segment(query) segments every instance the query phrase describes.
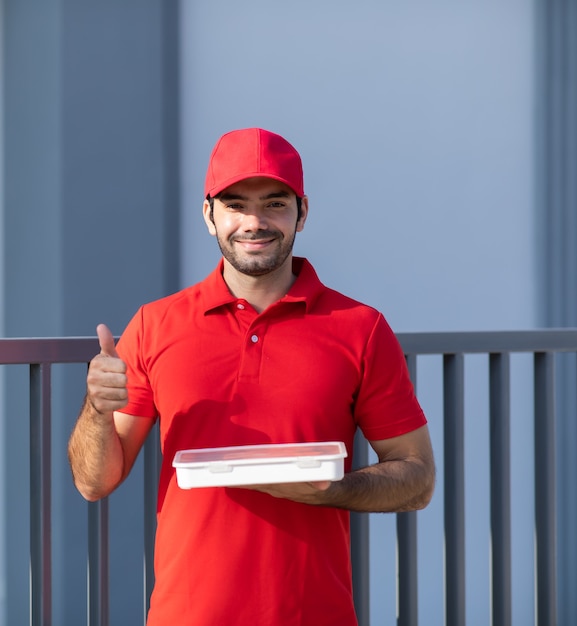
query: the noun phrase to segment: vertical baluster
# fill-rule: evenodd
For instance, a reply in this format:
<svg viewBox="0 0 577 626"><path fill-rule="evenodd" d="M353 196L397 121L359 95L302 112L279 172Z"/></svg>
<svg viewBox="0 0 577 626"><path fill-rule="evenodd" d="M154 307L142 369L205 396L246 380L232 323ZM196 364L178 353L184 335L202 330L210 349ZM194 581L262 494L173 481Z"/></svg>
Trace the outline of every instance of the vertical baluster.
<svg viewBox="0 0 577 626"><path fill-rule="evenodd" d="M554 373L554 355L550 353L535 353L535 488L536 553L537 619L538 626L549 626L557 623L556 593L557 589L556 561L556 487Z"/></svg>
<svg viewBox="0 0 577 626"><path fill-rule="evenodd" d="M417 565L417 511L397 513L397 533L399 568L398 599L399 614L397 622L399 626L418 626L418 588Z"/></svg>
<svg viewBox="0 0 577 626"><path fill-rule="evenodd" d="M355 605L359 626L370 626L370 583L369 560L369 514L351 512L351 547L353 574L353 588ZM368 445L361 433L357 432L355 437L353 454L354 462L354 468L362 467L368 465Z"/></svg>
<svg viewBox="0 0 577 626"><path fill-rule="evenodd" d="M157 497L161 458L159 435L159 429L158 425L153 428L144 445L144 623L145 625L150 603L150 596L152 592L155 580L154 573L154 551L156 526Z"/></svg>
<svg viewBox="0 0 577 626"><path fill-rule="evenodd" d="M51 369L50 364L30 364L30 625L35 626L46 626L51 624L52 603L51 572L51 397Z"/></svg>
<svg viewBox="0 0 577 626"><path fill-rule="evenodd" d="M465 524L464 435L464 359L462 354L445 354L444 359L444 375L443 379L444 397L444 492L445 536L446 624L448 626L461 626L466 623L465 618Z"/></svg>
<svg viewBox="0 0 577 626"><path fill-rule="evenodd" d="M108 497L88 504L88 626L109 626L109 506Z"/></svg>
<svg viewBox="0 0 577 626"><path fill-rule="evenodd" d="M510 624L512 615L511 582L511 499L510 476L510 360L508 354L494 353L489 358L490 408L490 445L491 461L490 468L491 502L491 541L492 559L491 563L492 599L492 624Z"/></svg>
<svg viewBox="0 0 577 626"><path fill-rule="evenodd" d="M418 569L417 556L417 511L397 514L398 575L399 579L398 586L398 626L418 626L418 578L417 573ZM417 359L415 354L406 356L407 365L412 382L416 389L417 375Z"/></svg>

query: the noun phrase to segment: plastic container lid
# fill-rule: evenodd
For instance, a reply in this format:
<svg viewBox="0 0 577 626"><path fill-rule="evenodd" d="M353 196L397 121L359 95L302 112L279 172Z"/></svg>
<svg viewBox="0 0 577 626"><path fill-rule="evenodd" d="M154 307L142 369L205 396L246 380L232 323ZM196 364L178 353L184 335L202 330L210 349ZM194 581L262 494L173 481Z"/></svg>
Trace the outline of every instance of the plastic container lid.
<svg viewBox="0 0 577 626"><path fill-rule="evenodd" d="M269 444L183 450L177 452L173 460L179 486L186 489L194 487L247 485L252 484L268 484L286 482L305 482L319 480L338 480L343 477L344 469L343 460L347 455L346 448L343 442L313 442L311 443Z"/></svg>

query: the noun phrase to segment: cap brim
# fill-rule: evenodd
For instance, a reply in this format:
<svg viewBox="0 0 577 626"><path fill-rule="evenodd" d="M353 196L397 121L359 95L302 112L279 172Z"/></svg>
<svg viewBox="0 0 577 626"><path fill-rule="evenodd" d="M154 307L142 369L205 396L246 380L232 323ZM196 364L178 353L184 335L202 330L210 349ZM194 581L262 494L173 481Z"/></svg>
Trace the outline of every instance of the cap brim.
<svg viewBox="0 0 577 626"><path fill-rule="evenodd" d="M296 189L292 183L284 178L273 174L265 174L258 172L252 172L234 176L208 190L207 195L213 198L229 187L239 182L252 178L266 178L276 180L283 183L293 190L297 197L301 197L305 194L300 192L300 190Z"/></svg>

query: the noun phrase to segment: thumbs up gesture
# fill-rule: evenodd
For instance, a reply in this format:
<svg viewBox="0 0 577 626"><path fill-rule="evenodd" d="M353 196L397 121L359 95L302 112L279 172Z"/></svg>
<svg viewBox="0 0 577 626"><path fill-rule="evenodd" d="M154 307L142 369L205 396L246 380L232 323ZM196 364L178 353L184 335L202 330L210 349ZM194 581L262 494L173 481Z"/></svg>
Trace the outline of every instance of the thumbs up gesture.
<svg viewBox="0 0 577 626"><path fill-rule="evenodd" d="M89 401L98 413L107 414L126 406L128 401L126 367L125 363L120 359L116 351L113 335L106 325L101 324L96 327L101 353L94 357L90 364L87 379L87 396Z"/></svg>

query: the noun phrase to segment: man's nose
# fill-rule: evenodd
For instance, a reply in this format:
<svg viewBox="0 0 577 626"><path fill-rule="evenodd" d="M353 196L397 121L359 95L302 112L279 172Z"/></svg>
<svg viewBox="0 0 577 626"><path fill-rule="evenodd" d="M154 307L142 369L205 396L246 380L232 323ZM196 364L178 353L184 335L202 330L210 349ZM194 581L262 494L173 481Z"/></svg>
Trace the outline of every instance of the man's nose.
<svg viewBox="0 0 577 626"><path fill-rule="evenodd" d="M243 217L242 226L243 230L248 231L266 230L268 226L265 215L262 211L256 210L252 210L245 213Z"/></svg>

